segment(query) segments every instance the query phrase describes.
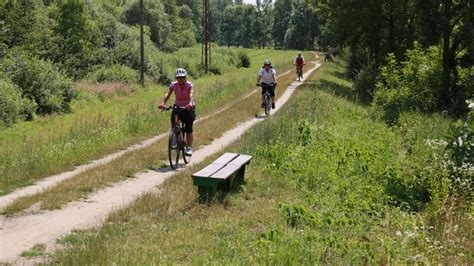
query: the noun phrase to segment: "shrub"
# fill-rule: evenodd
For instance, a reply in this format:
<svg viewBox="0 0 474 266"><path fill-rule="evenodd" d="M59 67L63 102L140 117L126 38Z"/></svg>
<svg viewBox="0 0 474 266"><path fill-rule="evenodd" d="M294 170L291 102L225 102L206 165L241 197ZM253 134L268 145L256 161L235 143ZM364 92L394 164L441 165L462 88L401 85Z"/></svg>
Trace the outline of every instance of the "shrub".
<svg viewBox="0 0 474 266"><path fill-rule="evenodd" d="M238 56L240 61L238 63L237 67L241 68L242 67L247 68L251 67L249 66L251 65L249 56L245 53L242 52L241 54L240 52Z"/></svg>
<svg viewBox="0 0 474 266"><path fill-rule="evenodd" d="M458 125L451 129L451 133L448 139L448 144L446 147L449 157L452 162L450 165L450 171L451 173L450 178L453 184L454 193L462 195L468 195L473 192L474 166L474 104L470 103L471 110L464 121L459 123Z"/></svg>
<svg viewBox="0 0 474 266"><path fill-rule="evenodd" d="M353 89L359 99L363 102L367 103L372 102L375 85L377 81L378 71L376 67L372 65L370 65L357 72L353 85Z"/></svg>
<svg viewBox="0 0 474 266"><path fill-rule="evenodd" d="M28 56L25 52L15 51L8 54L5 59L0 65L12 82L19 87L24 98L33 99L37 106L36 112L43 114L69 111L70 103L76 94L72 81L61 72L54 67L52 63Z"/></svg>
<svg viewBox="0 0 474 266"><path fill-rule="evenodd" d="M442 73L441 50L437 47L432 47L427 50L423 50L415 43L415 49L406 51L407 61L399 63L396 60L394 54L389 54L387 58L387 63L381 68L379 77L376 83L372 106L376 113L388 122L394 122L402 111L414 111L431 112L436 111L442 108L441 89L443 88Z"/></svg>
<svg viewBox="0 0 474 266"><path fill-rule="evenodd" d="M22 107L22 100L20 92L16 89L14 85L9 82L3 81L5 80L0 80L0 125L10 126L18 120Z"/></svg>
<svg viewBox="0 0 474 266"><path fill-rule="evenodd" d="M117 65L106 66L102 66L93 72L89 73L86 79L92 82L96 82L98 83L106 81L120 81L125 82L134 81L138 80L138 72L126 66L117 64Z"/></svg>

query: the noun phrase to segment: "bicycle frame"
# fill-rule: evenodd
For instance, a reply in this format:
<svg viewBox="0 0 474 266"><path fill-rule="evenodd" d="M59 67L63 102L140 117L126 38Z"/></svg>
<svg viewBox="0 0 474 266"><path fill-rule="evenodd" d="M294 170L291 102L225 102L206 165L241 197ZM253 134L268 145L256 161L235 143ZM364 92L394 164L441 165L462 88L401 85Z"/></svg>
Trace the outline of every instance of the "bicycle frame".
<svg viewBox="0 0 474 266"><path fill-rule="evenodd" d="M174 106L169 106L164 109L165 111L170 110L176 111L171 114L175 115L172 117L173 121L172 127L170 131L170 134L168 146L168 152L170 165L172 169L176 169L178 167L179 157L180 152L185 163L189 163L189 158L186 157L185 152L186 140L185 136L186 136L184 124L182 122L180 118L180 107ZM173 135L176 137L175 142L176 146L173 146L174 139Z"/></svg>
<svg viewBox="0 0 474 266"><path fill-rule="evenodd" d="M302 74L303 70L303 65L301 65L297 64L297 73L298 79L300 82L303 72Z"/></svg>
<svg viewBox="0 0 474 266"><path fill-rule="evenodd" d="M264 108L265 114L267 117L270 116L270 112L271 108L270 103L271 97L268 89L267 89L264 94ZM275 84L265 85L261 84L262 89L263 88L268 87L273 87L274 85Z"/></svg>

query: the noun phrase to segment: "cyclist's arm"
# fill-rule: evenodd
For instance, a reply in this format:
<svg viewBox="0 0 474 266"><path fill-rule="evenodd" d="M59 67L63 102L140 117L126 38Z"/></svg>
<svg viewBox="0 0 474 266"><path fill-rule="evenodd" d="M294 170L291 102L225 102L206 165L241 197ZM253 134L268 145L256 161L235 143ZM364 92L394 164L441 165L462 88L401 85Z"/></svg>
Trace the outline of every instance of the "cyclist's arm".
<svg viewBox="0 0 474 266"><path fill-rule="evenodd" d="M191 87L190 92L190 101L189 105L194 106L195 106L194 95L193 97L194 91L193 87Z"/></svg>
<svg viewBox="0 0 474 266"><path fill-rule="evenodd" d="M164 106L170 97L173 91L171 87L170 87L168 91L166 92L163 100L161 104L160 105Z"/></svg>
<svg viewBox="0 0 474 266"><path fill-rule="evenodd" d="M256 82L257 86L259 86L261 78L260 74L258 74L257 77L257 84Z"/></svg>

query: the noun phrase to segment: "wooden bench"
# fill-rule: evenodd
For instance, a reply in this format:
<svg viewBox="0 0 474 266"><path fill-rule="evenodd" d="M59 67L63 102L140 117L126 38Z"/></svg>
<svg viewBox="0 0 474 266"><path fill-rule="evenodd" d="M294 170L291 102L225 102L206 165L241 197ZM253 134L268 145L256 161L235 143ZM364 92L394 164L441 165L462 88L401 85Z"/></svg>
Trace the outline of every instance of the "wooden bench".
<svg viewBox="0 0 474 266"><path fill-rule="evenodd" d="M198 192L201 200L210 200L218 189L226 192L230 191L231 177L235 175L234 182L243 183L245 171L245 166L250 163L252 156L233 153L225 153L213 162L196 173L192 174L193 184L198 186Z"/></svg>

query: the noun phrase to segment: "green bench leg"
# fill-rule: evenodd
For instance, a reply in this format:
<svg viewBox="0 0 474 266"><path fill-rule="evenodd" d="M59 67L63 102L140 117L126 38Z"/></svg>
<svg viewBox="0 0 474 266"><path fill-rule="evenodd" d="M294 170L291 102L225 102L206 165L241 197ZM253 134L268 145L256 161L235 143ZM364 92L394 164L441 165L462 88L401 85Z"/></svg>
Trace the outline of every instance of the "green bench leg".
<svg viewBox="0 0 474 266"><path fill-rule="evenodd" d="M229 192L231 187L231 178L229 178L225 180L219 184L218 188L220 191Z"/></svg>
<svg viewBox="0 0 474 266"><path fill-rule="evenodd" d="M243 165L237 172L235 178L235 183L240 185L244 183L245 169L245 165Z"/></svg>
<svg viewBox="0 0 474 266"><path fill-rule="evenodd" d="M216 187L206 187L200 186L198 187L199 201L203 202L210 201L214 196L217 189Z"/></svg>

